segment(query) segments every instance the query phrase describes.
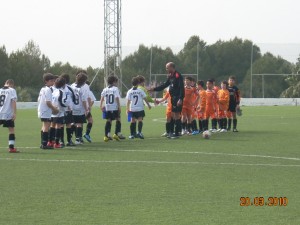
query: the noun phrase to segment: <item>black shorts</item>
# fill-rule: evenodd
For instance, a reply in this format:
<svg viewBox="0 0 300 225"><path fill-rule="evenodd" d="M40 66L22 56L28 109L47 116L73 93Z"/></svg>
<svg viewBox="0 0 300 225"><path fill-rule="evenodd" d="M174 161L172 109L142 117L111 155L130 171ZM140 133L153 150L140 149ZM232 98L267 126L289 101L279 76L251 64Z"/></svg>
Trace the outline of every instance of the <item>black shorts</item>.
<svg viewBox="0 0 300 225"><path fill-rule="evenodd" d="M133 118L137 119L142 117L143 119L145 116L145 112L143 109L142 111L132 112L132 118Z"/></svg>
<svg viewBox="0 0 300 225"><path fill-rule="evenodd" d="M52 117L52 122L56 124L65 124L65 122L64 117Z"/></svg>
<svg viewBox="0 0 300 225"><path fill-rule="evenodd" d="M65 124L70 124L74 122L73 118L72 111L66 111L65 114Z"/></svg>
<svg viewBox="0 0 300 225"><path fill-rule="evenodd" d="M229 102L229 106L228 110L231 112L236 112L236 108L237 104L234 102Z"/></svg>
<svg viewBox="0 0 300 225"><path fill-rule="evenodd" d="M79 124L86 123L86 119L85 115L73 115L73 119L75 124Z"/></svg>
<svg viewBox="0 0 300 225"><path fill-rule="evenodd" d="M0 120L0 126L3 125L3 127L7 127L8 128L13 127L11 128L15 127L14 121L12 120Z"/></svg>
<svg viewBox="0 0 300 225"><path fill-rule="evenodd" d="M119 110L115 110L113 111L106 111L105 119L115 120L120 118L120 114Z"/></svg>
<svg viewBox="0 0 300 225"><path fill-rule="evenodd" d="M41 122L51 122L52 121L51 118L41 118Z"/></svg>
<svg viewBox="0 0 300 225"><path fill-rule="evenodd" d="M177 112L181 113L182 111L182 104L181 106L177 106L177 103L179 99L179 97L171 97L172 111L172 112L179 113Z"/></svg>

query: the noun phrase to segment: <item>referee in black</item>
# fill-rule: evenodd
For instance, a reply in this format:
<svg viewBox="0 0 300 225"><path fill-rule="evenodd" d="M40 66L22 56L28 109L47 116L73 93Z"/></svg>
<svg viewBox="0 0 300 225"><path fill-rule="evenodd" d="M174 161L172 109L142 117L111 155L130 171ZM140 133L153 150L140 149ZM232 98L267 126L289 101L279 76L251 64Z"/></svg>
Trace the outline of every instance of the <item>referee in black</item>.
<svg viewBox="0 0 300 225"><path fill-rule="evenodd" d="M185 91L184 90L184 84L182 75L175 69L175 64L172 62L168 62L166 65L166 70L168 74L167 76L167 80L163 84L159 86L154 88L150 88L149 91L161 91L167 87L169 87L169 92L171 97L172 111L172 117L175 122L175 134L170 134L170 138L174 139L179 137L182 128L181 123L181 115L182 107L184 96Z"/></svg>

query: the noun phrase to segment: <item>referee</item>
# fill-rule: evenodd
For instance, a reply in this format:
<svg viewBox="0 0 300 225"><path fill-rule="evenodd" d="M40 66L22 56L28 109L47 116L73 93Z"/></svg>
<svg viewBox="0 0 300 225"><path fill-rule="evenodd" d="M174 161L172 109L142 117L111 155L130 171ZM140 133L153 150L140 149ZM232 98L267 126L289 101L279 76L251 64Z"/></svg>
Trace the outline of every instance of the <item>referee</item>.
<svg viewBox="0 0 300 225"><path fill-rule="evenodd" d="M169 92L171 97L172 111L172 117L175 122L175 134L170 134L169 138L170 138L174 139L179 137L182 128L181 123L181 115L182 107L184 96L184 84L182 75L175 69L175 64L172 62L168 62L166 65L166 70L168 74L167 76L167 80L163 84L159 86L154 88L150 88L149 91L161 91L165 89L167 87L169 87Z"/></svg>

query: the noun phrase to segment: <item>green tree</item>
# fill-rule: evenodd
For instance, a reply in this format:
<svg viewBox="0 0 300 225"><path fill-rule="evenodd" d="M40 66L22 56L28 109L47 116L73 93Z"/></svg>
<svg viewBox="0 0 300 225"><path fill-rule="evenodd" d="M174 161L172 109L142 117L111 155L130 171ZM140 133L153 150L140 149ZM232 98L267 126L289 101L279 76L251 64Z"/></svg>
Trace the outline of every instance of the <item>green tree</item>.
<svg viewBox="0 0 300 225"><path fill-rule="evenodd" d="M9 58L7 53L6 50L5 46L1 46L3 47L0 47L0 85L3 85L6 80L12 77L11 76L9 65Z"/></svg>

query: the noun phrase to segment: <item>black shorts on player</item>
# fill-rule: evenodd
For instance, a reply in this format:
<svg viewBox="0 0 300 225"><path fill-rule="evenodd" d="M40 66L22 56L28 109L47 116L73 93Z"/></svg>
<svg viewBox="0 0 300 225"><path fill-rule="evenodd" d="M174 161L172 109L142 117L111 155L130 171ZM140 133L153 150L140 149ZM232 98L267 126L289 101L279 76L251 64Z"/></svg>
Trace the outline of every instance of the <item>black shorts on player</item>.
<svg viewBox="0 0 300 225"><path fill-rule="evenodd" d="M106 114L105 119L115 120L120 118L120 114L119 110L116 110L112 111L106 111Z"/></svg>
<svg viewBox="0 0 300 225"><path fill-rule="evenodd" d="M86 119L85 115L73 115L73 119L75 124L81 124L86 123Z"/></svg>
<svg viewBox="0 0 300 225"><path fill-rule="evenodd" d="M145 112L143 109L142 111L132 112L132 118L133 118L137 119L142 117L143 119L145 116Z"/></svg>
<svg viewBox="0 0 300 225"><path fill-rule="evenodd" d="M231 102L230 101L228 110L231 112L236 112L236 107L237 105L234 101L233 103Z"/></svg>
<svg viewBox="0 0 300 225"><path fill-rule="evenodd" d="M7 127L7 128L11 127L15 127L14 121L12 120L0 120L0 125L3 125L3 127Z"/></svg>
<svg viewBox="0 0 300 225"><path fill-rule="evenodd" d="M179 101L179 97L172 97L171 100L172 108L172 112L176 113L181 112L182 112L182 104L181 106L177 106L177 102Z"/></svg>
<svg viewBox="0 0 300 225"><path fill-rule="evenodd" d="M65 124L70 124L74 122L73 118L72 111L66 111L65 114Z"/></svg>

